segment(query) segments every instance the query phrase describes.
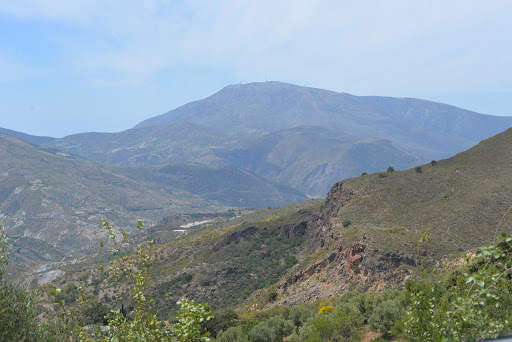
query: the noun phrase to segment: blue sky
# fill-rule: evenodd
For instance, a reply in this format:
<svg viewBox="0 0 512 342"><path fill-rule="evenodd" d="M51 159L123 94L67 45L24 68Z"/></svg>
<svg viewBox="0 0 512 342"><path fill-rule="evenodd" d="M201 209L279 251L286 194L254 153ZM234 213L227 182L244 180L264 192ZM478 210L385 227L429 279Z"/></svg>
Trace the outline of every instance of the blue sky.
<svg viewBox="0 0 512 342"><path fill-rule="evenodd" d="M224 1L92 0L17 0L0 2L0 126L36 135L62 136L85 131L122 131L145 119L165 112L185 103L208 96L229 84L274 80L356 94L422 98L451 104L486 114L512 115L512 1L455 1L343 1L302 0L258 1L228 0Z"/></svg>

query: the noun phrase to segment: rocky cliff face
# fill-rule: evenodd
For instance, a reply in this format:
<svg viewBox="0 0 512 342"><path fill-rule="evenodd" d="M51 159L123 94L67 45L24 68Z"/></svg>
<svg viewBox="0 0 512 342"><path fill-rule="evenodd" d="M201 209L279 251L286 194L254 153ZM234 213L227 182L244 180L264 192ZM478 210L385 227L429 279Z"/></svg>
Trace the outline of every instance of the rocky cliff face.
<svg viewBox="0 0 512 342"><path fill-rule="evenodd" d="M333 186L326 199L325 204L319 212L306 214L306 220L300 224L302 228L307 227L306 232L310 241L305 245L304 254L317 255L316 261L312 262L301 268L297 267L279 282L275 288L280 298L271 306L296 304L313 301L322 298L338 296L350 290L377 291L402 286L411 274L411 269L415 262L413 256L403 252L386 253L381 251L373 245L372 241L363 234L359 242L350 242L343 239L343 232L338 217L338 213L342 207L349 205L351 201L357 197L357 193L352 189L346 187L343 182L338 182ZM300 229L296 227L291 229Z"/></svg>

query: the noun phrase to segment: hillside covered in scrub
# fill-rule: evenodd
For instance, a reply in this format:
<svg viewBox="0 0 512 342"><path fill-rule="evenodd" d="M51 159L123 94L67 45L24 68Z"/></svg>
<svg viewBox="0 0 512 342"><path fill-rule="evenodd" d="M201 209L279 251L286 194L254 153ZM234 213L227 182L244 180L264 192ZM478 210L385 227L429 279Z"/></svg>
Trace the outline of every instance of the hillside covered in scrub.
<svg viewBox="0 0 512 342"><path fill-rule="evenodd" d="M308 302L330 297L336 297L350 290L375 291L403 286L416 262L416 250L418 238L428 230L432 238L428 258L436 262L448 263L479 247L495 241L496 225L512 201L512 184L508 181L512 175L512 131L510 129L456 156L424 165L410 170L367 174L335 184L323 204L318 204L295 211L292 207L275 215L261 215L257 220L229 221L196 233L155 247L153 282L157 303L163 305L166 292L176 299L183 296L210 303L216 310L243 306L248 310L265 308L271 306ZM98 264L106 256L85 263L64 267L66 275L55 281L60 287L69 284L83 284L96 293L107 303L113 298L102 281L88 282Z"/></svg>

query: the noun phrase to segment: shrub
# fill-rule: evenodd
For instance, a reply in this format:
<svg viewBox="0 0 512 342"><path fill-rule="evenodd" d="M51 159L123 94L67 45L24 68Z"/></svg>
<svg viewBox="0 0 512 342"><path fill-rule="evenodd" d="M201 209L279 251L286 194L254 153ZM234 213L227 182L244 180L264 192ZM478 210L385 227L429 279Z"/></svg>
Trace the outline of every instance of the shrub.
<svg viewBox="0 0 512 342"><path fill-rule="evenodd" d="M270 342L274 341L272 329L267 325L263 322L258 324L249 332L248 336L250 341L253 342Z"/></svg>
<svg viewBox="0 0 512 342"><path fill-rule="evenodd" d="M415 169L415 172L420 173L424 172L422 171L422 167L421 166L417 166Z"/></svg>
<svg viewBox="0 0 512 342"><path fill-rule="evenodd" d="M437 161L436 160L432 160L431 162L431 166L436 166L437 165Z"/></svg>
<svg viewBox="0 0 512 342"><path fill-rule="evenodd" d="M402 315L402 306L398 300L388 300L383 302L376 306L373 312L369 318L368 322L372 330L387 334L396 321L400 319Z"/></svg>
<svg viewBox="0 0 512 342"><path fill-rule="evenodd" d="M276 291L275 290L271 290L268 295L268 301L271 302L275 301L277 299L278 295Z"/></svg>
<svg viewBox="0 0 512 342"><path fill-rule="evenodd" d="M326 306L324 306L320 308L318 313L321 314L325 313L329 313L333 311L334 309L334 307L330 305Z"/></svg>
<svg viewBox="0 0 512 342"><path fill-rule="evenodd" d="M10 342L27 341L42 341L40 342L65 340L74 341L78 339L75 328L78 327L72 318L64 316L57 320L51 319L46 323L40 325L37 316L40 312L40 307L36 304L38 300L38 296L35 292L27 291L21 287L12 284L3 280L4 270L9 261L8 246L8 241L2 225L0 223L0 329L0 341Z"/></svg>
<svg viewBox="0 0 512 342"><path fill-rule="evenodd" d="M346 219L346 221L345 219L342 223L342 226L345 228L349 227L352 223L351 220Z"/></svg>
<svg viewBox="0 0 512 342"><path fill-rule="evenodd" d="M124 285L129 285L129 293L134 304L133 312L128 316L124 310L111 310L107 317L110 328L104 337L100 331L95 338L91 338L80 326L75 329L80 335L80 340L95 342L120 341L209 341L208 333L202 333L200 323L213 317L211 310L207 304L198 304L192 300L183 299L176 303L181 306L177 322L173 324L158 319L151 309L154 304L153 296L148 292L150 283L150 269L152 257L154 253L153 239L149 238L146 247L139 245L135 253L123 256L110 262L108 267L109 279L117 285L115 297L122 298L124 294L120 291ZM122 247L128 235L121 230L122 240L118 241L112 228L106 220L103 225L109 236L110 250L120 256ZM62 310L61 322L67 323L79 314L77 312L66 307L63 300L59 299L60 289L54 288L52 295ZM88 297L79 285L76 289L79 296L77 302L86 312L91 309L87 301ZM78 338L59 338L55 335L52 340L59 340L74 341ZM137 228L142 229L142 222L138 221ZM59 332L58 323L53 330ZM99 246L104 247L103 241ZM101 265L100 270L106 269ZM68 323L65 327L72 326Z"/></svg>
<svg viewBox="0 0 512 342"><path fill-rule="evenodd" d="M394 172L395 170L391 165L389 168L388 166L387 172Z"/></svg>
<svg viewBox="0 0 512 342"><path fill-rule="evenodd" d="M258 324L249 332L248 337L251 342L280 342L286 337L290 335L294 331L294 327L293 323L289 320L285 320L282 315L278 315L270 318L266 321Z"/></svg>
<svg viewBox="0 0 512 342"><path fill-rule="evenodd" d="M316 311L314 308L301 305L302 306L295 306L290 310L288 318L290 319L297 328L303 326L307 320L315 315Z"/></svg>
<svg viewBox="0 0 512 342"><path fill-rule="evenodd" d="M349 303L354 306L355 309L361 314L366 324L368 320L378 302L378 295L369 293L367 294L358 294L349 299Z"/></svg>
<svg viewBox="0 0 512 342"><path fill-rule="evenodd" d="M512 285L509 277L512 272L512 257L510 252L512 245L512 238L503 232L502 242L496 245L482 248L477 252L477 257L468 268L469 272L454 281L450 281L451 287L443 288L442 284L438 282L433 283L421 276L414 282L409 282L406 287L409 296L408 300L411 304L408 309L404 323L404 331L410 341L440 340L461 341L480 340L488 338L495 338L512 329L509 287Z"/></svg>
<svg viewBox="0 0 512 342"><path fill-rule="evenodd" d="M239 316L234 310L227 310L227 311L216 313L214 318L202 322L201 325L204 332L208 332L212 337L216 338L218 333L221 331L227 332L229 328L233 327L233 326L237 325Z"/></svg>
<svg viewBox="0 0 512 342"><path fill-rule="evenodd" d="M360 329L363 323L363 318L360 313L355 310L351 305L344 304L337 307L333 314L319 315L311 319L310 323L308 341L326 341L360 341L361 333Z"/></svg>
<svg viewBox="0 0 512 342"><path fill-rule="evenodd" d="M111 310L106 306L99 303L96 303L84 311L84 314L87 319L87 323L90 324L94 324L99 323L103 325L108 325L108 321L107 317Z"/></svg>
<svg viewBox="0 0 512 342"><path fill-rule="evenodd" d="M220 331L216 340L218 342L249 342L248 338L246 334L245 335L241 326L236 326L238 327L232 327L228 328L225 332Z"/></svg>

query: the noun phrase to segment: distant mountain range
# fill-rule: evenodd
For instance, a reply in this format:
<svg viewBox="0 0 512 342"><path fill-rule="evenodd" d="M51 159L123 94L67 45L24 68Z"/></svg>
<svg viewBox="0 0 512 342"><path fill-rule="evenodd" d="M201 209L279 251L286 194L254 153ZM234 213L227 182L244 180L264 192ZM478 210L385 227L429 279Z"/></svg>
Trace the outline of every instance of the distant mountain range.
<svg viewBox="0 0 512 342"><path fill-rule="evenodd" d="M481 140L500 132L512 125L512 117L499 117L480 114L443 104L410 98L364 97L276 82L265 82L229 86L208 98L190 103L162 115L143 121L134 128L118 133L81 133L46 142L45 145L69 151L83 157L118 166L155 165L170 163L199 163L214 166L233 166L245 169L271 180L294 188L311 196L323 197L335 181L359 175L363 172L385 171L390 165L396 169L406 169L427 160L445 158L471 147Z"/></svg>
<svg viewBox="0 0 512 342"><path fill-rule="evenodd" d="M106 163L123 166L158 165L169 163L198 163L214 166L232 166L244 169L278 183L292 187L311 196L320 197L325 195L335 181L366 172L380 171L392 165L398 169L410 167L420 162L419 158L407 152L387 139L379 138L364 140L327 128L311 126L302 126L257 136L233 137L222 135L215 130L191 123L172 123L129 130L118 133L85 133L58 139L45 145L69 151L87 158Z"/></svg>
<svg viewBox="0 0 512 342"><path fill-rule="evenodd" d="M36 144L40 144L49 143L55 140L56 138L49 137L43 136L35 136L16 131L8 129L2 128L0 126L0 134L7 134L30 143Z"/></svg>
<svg viewBox="0 0 512 342"><path fill-rule="evenodd" d="M426 159L440 159L462 151L491 136L501 132L512 125L512 117L500 117L480 114L444 104L409 98L397 98L370 96L359 96L277 82L264 82L228 86L208 98L190 103L161 115L143 121L134 128L140 128L175 122L187 122L208 126L235 136L243 136L267 133L303 125L320 126L340 131L364 139L381 136L389 139L408 151Z"/></svg>
<svg viewBox="0 0 512 342"><path fill-rule="evenodd" d="M479 141L504 130L512 125L512 117L499 117L475 113L451 106L417 99L358 96L276 82L267 82L228 86L208 98L187 104L165 114L143 121L134 128L118 133L81 133L59 139L34 136L5 129L0 130L7 135L0 135L0 213L6 215L5 221L12 235L19 235L24 243L33 244L35 239L47 242L48 255L56 258L67 253L65 249L88 252L102 218L110 220L120 228L132 226L139 217L152 224L168 214L191 212L209 212L228 207L245 206L269 207L305 200L306 196L323 197L336 181L368 173L384 171L390 166L397 170L410 168L423 162L450 156L474 145ZM62 249L50 251L52 244Z"/></svg>
<svg viewBox="0 0 512 342"><path fill-rule="evenodd" d="M87 253L97 250L97 241L104 238L101 228L102 219L106 219L119 228L131 230L139 218L150 225L171 214L191 212L215 212L226 206L244 207L249 206L278 206L307 199L298 191L275 183L246 171L232 167L211 167L200 164L194 165L173 164L156 167L137 167L127 169L112 167L51 148L41 148L11 136L0 134L0 213L10 236L25 237L18 240L20 252L28 259L43 260L80 253ZM31 246L41 247L36 240L45 241L47 252L42 254L33 251ZM14 255L16 259L24 260L22 255Z"/></svg>

